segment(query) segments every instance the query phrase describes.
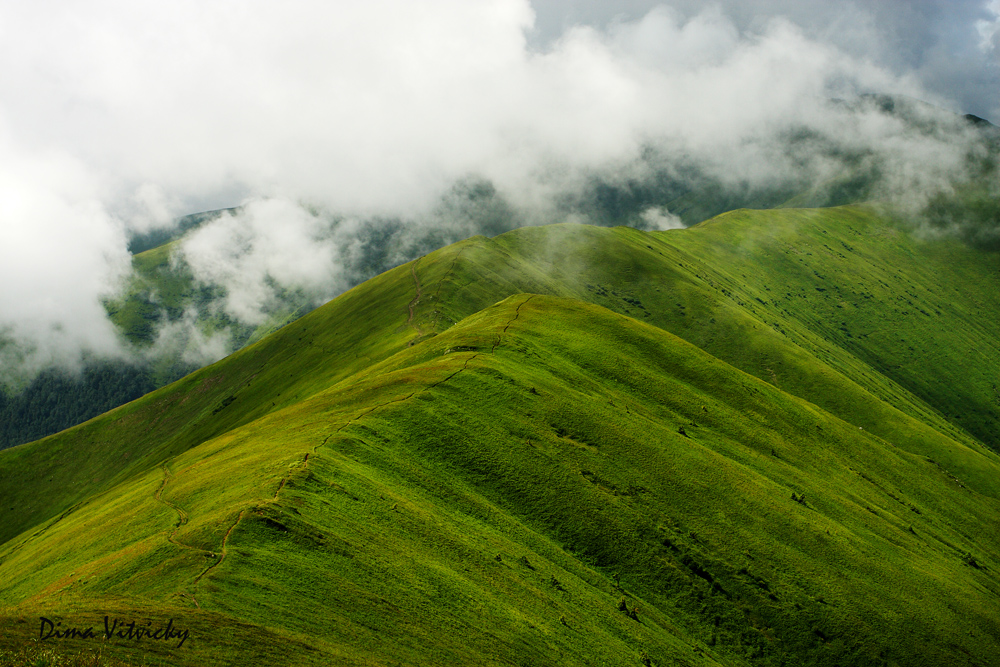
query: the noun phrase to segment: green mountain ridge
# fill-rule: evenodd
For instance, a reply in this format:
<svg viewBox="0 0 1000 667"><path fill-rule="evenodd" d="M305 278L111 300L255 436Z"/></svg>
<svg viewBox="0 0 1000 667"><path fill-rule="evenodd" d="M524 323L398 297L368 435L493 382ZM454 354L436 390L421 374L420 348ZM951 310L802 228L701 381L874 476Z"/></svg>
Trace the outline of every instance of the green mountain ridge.
<svg viewBox="0 0 1000 667"><path fill-rule="evenodd" d="M469 239L382 274L218 363L71 430L0 453L0 580L0 645L15 647L36 636L39 616L96 628L105 614L191 629L186 645L109 642L112 653L178 664L989 664L999 652L1000 462L997 452L1000 279L996 255L946 239L929 241L871 207L730 212L689 229L661 233L558 224ZM65 650L89 647L86 640L66 640Z"/></svg>
<svg viewBox="0 0 1000 667"><path fill-rule="evenodd" d="M852 101L830 100L831 110L876 115L887 123L904 125L906 137L963 146L966 163L933 188L919 187L930 199L915 208L888 183L897 170L889 156L874 146L845 146L839 139L814 128L795 128L782 138L785 157L803 166L767 182L730 181L683 155L666 154L650 145L630 172L590 174L576 191L563 193L553 202L557 219L574 219L604 226L625 225L646 229L667 211L688 226L738 208L814 208L882 201L900 207L935 234L954 236L980 248L1000 249L997 165L1000 154L1000 130L982 119L963 117L905 96L864 95ZM227 286L200 283L179 252L183 237L225 215L246 212L243 207L185 215L167 227L129 238L134 270L126 285L105 300L105 308L120 336L127 360L85 359L83 373L70 374L52 368L33 379L19 376L16 368L7 370L0 387L0 449L48 435L177 379L219 355L222 347L233 351L258 340L319 305L319 296L298 285L281 285L272 280L263 289L270 294L260 301L264 321L243 322L226 311ZM490 181L470 176L457 180L421 219L377 218L348 222L350 242L339 245L338 285L355 285L396 265L476 233L493 236L537 221L531 212L517 209ZM320 235L338 236L345 217L309 207ZM820 173L807 165L820 156L825 167Z"/></svg>

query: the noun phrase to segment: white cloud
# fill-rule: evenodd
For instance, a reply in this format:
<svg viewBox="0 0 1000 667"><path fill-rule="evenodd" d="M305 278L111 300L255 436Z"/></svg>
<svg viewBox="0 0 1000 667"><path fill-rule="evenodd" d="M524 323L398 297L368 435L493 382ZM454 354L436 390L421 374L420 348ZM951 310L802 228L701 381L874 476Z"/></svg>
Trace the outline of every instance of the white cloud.
<svg viewBox="0 0 1000 667"><path fill-rule="evenodd" d="M233 318L246 324L261 324L267 319L267 309L275 304L279 287L296 287L311 295L332 297L346 287L341 281L343 269L338 260L338 242L333 221L307 211L300 206L283 199L255 200L234 214L228 213L197 230L185 240L176 259L187 263L199 284L224 286L227 292L223 305L225 312Z"/></svg>
<svg viewBox="0 0 1000 667"><path fill-rule="evenodd" d="M1000 0L990 0L984 3L983 10L987 13L993 16L988 19L980 19L975 22L975 26L980 37L979 48L983 53L991 54L996 50L997 44L996 42L998 34L1000 34Z"/></svg>
<svg viewBox="0 0 1000 667"><path fill-rule="evenodd" d="M105 356L118 354L117 337L99 301L100 296L111 292L118 278L128 270L129 262L122 225L108 215L100 199L101 184L79 160L58 151L24 152L12 141L10 132L0 126L0 285L0 384L17 384L51 364L78 368L82 354Z"/></svg>
<svg viewBox="0 0 1000 667"><path fill-rule="evenodd" d="M649 207L640 215L650 230L662 231L685 228L685 226L681 219L677 216L671 213L664 207Z"/></svg>
<svg viewBox="0 0 1000 667"><path fill-rule="evenodd" d="M187 366L201 367L215 362L232 353L230 332L227 328L215 331L208 330L204 322L199 321L197 310L188 307L178 319L168 321L161 326L151 347L138 353L139 358L153 362L164 357L178 361Z"/></svg>
<svg viewBox="0 0 1000 667"><path fill-rule="evenodd" d="M658 8L599 27L575 25L539 51L526 42L535 16L528 0L449 0L364 2L184 0L169 3L116 0L0 4L0 114L6 129L0 136L0 280L0 330L20 341L34 341L30 364L78 359L82 351L113 354L115 339L98 299L127 267L125 229L148 230L181 213L249 202L243 211L208 224L184 244L184 255L198 280L226 288L225 312L244 323L260 323L280 288L299 289L320 300L348 286L344 263L357 244L358 219L376 214L414 221L436 219L435 205L453 184L473 175L492 183L523 221L550 222L559 202L596 174L609 179L647 177L646 150L655 146L666 170L682 159L726 183L753 185L784 178L828 175L839 167L809 150L787 151L788 134L804 127L825 141L857 148L878 144L900 191L910 182L933 186L956 164L955 152L935 139L903 136L898 125L876 113L854 116L827 104L827 98L874 90L927 97L915 78L846 51L814 30L798 26L787 2L781 16L749 21L733 3L724 9ZM874 30L855 6L852 42L865 42ZM453 232L476 232L474 225L438 221ZM908 175L912 163L935 168Z"/></svg>

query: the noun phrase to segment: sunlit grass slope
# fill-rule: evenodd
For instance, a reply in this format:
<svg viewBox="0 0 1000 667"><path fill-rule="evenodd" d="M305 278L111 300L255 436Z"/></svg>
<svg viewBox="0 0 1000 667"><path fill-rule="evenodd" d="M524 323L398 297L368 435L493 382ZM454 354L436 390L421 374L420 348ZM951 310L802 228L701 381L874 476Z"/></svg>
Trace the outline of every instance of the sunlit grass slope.
<svg viewBox="0 0 1000 667"><path fill-rule="evenodd" d="M997 376L997 257L946 241L925 242L865 208L816 211L734 212L689 230L655 233L565 225L473 238L384 274L226 360L80 427L0 454L0 609L2 642L15 645L37 635L40 615L74 626L103 627L103 615L191 629L183 647L154 642L112 642L109 651L175 664L989 664L1000 651L1000 460L988 446L996 414L985 378ZM902 349L893 335L920 343ZM91 645L67 639L67 651Z"/></svg>
<svg viewBox="0 0 1000 667"><path fill-rule="evenodd" d="M8 618L56 614L67 623L96 623L94 615L173 617L193 630L190 647L150 647L146 651L193 665L230 656L230 622L262 627L261 658L278 662L285 641L291 664L315 661L435 663L614 663L626 655L633 662L712 664L845 662L953 664L966 651L979 660L1000 649L996 623L997 497L963 488L924 456L914 455L744 373L655 327L573 300L519 294L472 316L447 332L394 355L367 373L192 449L94 499L35 537L9 542L3 553ZM995 456L981 454L977 463L987 472L1000 472Z"/></svg>
<svg viewBox="0 0 1000 667"><path fill-rule="evenodd" d="M952 239L927 239L888 224L863 208L821 210L777 210L768 213L737 211L701 225L697 234L676 236L675 244L715 267L715 271L740 287L745 304L776 329L783 327L782 319L795 321L930 404L944 418L992 446L1000 446L1000 391L996 386L1000 364L1000 254L976 251Z"/></svg>
<svg viewBox="0 0 1000 667"><path fill-rule="evenodd" d="M67 510L94 493L105 490L127 477L160 465L164 460L202 442L279 408L296 402L342 378L405 347L413 338L413 329L407 325L407 303L413 299L414 280L409 266L390 271L347 293L259 343L146 396L74 428L33 443L3 451L1 465L4 472L0 485L0 507L10 508L0 526L0 541L32 526Z"/></svg>

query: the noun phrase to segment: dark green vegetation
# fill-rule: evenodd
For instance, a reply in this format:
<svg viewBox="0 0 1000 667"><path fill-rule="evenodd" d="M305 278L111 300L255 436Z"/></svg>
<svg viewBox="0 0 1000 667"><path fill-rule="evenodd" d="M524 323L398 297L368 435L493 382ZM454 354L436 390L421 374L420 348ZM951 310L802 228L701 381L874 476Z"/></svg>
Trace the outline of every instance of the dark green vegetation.
<svg viewBox="0 0 1000 667"><path fill-rule="evenodd" d="M14 650L38 636L40 617L102 632L105 615L155 629L170 623L191 633L185 644L112 638L105 654L178 664L986 665L1000 656L1000 389L1000 266L996 255L954 240L927 241L868 207L818 210L734 211L687 230L657 233L567 225L521 229L490 239L475 236L381 275L214 365L66 432L0 453L0 642ZM47 644L73 653L101 645L97 640L69 639Z"/></svg>
<svg viewBox="0 0 1000 667"><path fill-rule="evenodd" d="M22 391L10 396L0 390L0 448L37 439L84 421L124 403L135 399L156 388L145 373L131 365L120 362L103 362L89 364L78 376L57 370L44 371Z"/></svg>

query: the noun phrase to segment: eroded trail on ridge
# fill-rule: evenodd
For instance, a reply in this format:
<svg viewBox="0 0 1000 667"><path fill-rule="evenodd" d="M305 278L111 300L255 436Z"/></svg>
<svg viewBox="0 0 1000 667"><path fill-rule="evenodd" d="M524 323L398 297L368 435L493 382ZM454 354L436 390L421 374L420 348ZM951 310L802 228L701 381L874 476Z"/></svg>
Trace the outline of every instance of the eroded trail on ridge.
<svg viewBox="0 0 1000 667"><path fill-rule="evenodd" d="M416 296L409 302L408 307L409 314L407 324L413 328L418 333L417 337L407 343L408 347L413 345L418 339L424 335L423 331L418 325L414 323L415 309L423 295L422 288L415 270L417 261L411 267L411 272L416 288Z"/></svg>
<svg viewBox="0 0 1000 667"><path fill-rule="evenodd" d="M375 411L394 404L407 401L416 395L434 388L450 380L462 372L468 369L470 363L483 353L477 352L465 358L460 367L445 377L409 394L376 405L361 412L355 417L349 419L334 430L312 449L313 456L318 454L319 448L325 445L335 435L354 423ZM514 315L507 322L491 348L490 353L493 354L502 341L502 337L519 317L521 308L537 295L532 294L517 305ZM420 295L419 283L414 271L414 279L418 286L418 297L413 300L410 305L412 318L413 308ZM278 492L284 487L287 476L279 483ZM309 459L308 453L302 463L306 464ZM277 501L277 490L274 497Z"/></svg>
<svg viewBox="0 0 1000 667"><path fill-rule="evenodd" d="M218 558L197 576L192 583L192 586L197 584L207 573L222 564L226 557L227 553L227 543L230 536L233 531L238 525L249 508L244 508L239 514L235 522L228 529L223 538Z"/></svg>
<svg viewBox="0 0 1000 667"><path fill-rule="evenodd" d="M477 352L461 360L461 365L445 377L422 388L399 397L368 408L343 423L312 448L312 452L306 452L300 463L303 467L308 466L311 457L317 456L319 448L323 446L334 436L353 424L376 411L391 405L407 401L415 395L432 389L450 380L468 368L470 363L482 354ZM291 471L282 477L271 500L243 508L223 536L217 559L193 579L191 586L197 585L199 581L224 562L228 552L227 546L231 535L241 522L248 511L259 510L266 504L279 502L279 495L293 473ZM416 296L408 305L410 315L407 322L422 336L424 332L412 322L416 306L422 296L422 290L414 268L411 269L416 287ZM503 335L518 318L522 307L536 295L531 295L519 304L492 346L493 353L501 343ZM181 517L178 527L187 521L187 516L182 510L160 497L163 488L169 478L169 472L164 465L165 479L156 495L157 500L175 509ZM185 591L178 595L189 597L200 607L193 594ZM172 532L168 539L180 546L187 546L176 542ZM412 345L419 337L408 344Z"/></svg>
<svg viewBox="0 0 1000 667"><path fill-rule="evenodd" d="M514 317L509 320L500 334L497 334L497 340L493 345L490 353L494 354L496 349L501 343L502 337L510 327L512 323L518 319L520 313L521 307L537 295L530 295L525 300L518 304L517 308L516 308Z"/></svg>
<svg viewBox="0 0 1000 667"><path fill-rule="evenodd" d="M210 553L209 551L196 547L182 543L176 540L175 536L179 529L188 522L188 515L183 509L171 502L163 498L162 494L167 484L171 478L171 474L165 462L162 466L164 474L164 478L154 495L154 499L172 509L177 513L178 519L172 531L167 534L167 540L173 544L180 547L197 551L204 553Z"/></svg>
<svg viewBox="0 0 1000 667"><path fill-rule="evenodd" d="M167 535L167 540L172 544L179 547L210 556L213 552L179 542L175 537L179 529L188 522L188 515L183 509L171 502L163 498L162 494L171 476L169 469L166 463L162 463L162 467L164 474L164 478L154 495L154 499L172 509L177 513L178 519L173 529ZM201 607L194 594L186 590L182 590L175 593L174 595L183 599L190 599L194 604L196 608L200 609Z"/></svg>

